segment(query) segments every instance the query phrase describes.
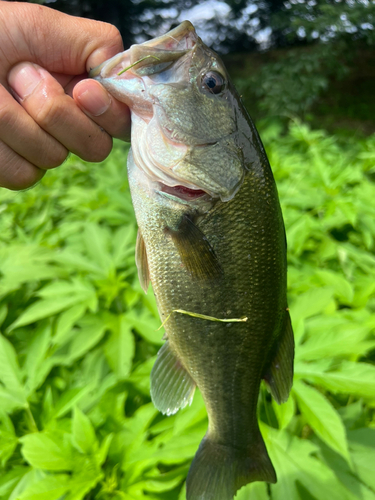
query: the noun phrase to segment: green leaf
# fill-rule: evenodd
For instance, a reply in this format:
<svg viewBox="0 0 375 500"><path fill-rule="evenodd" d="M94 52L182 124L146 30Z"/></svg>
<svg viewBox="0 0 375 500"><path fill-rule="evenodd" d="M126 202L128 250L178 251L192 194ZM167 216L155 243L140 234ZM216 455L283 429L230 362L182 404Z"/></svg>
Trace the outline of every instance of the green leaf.
<svg viewBox="0 0 375 500"><path fill-rule="evenodd" d="M272 406L276 416L280 429L286 428L291 421L295 413L296 407L293 397L290 395L287 401L281 405L277 404L273 398L272 401Z"/></svg>
<svg viewBox="0 0 375 500"><path fill-rule="evenodd" d="M293 392L296 396L299 408L306 421L317 435L329 446L340 454L350 463L350 458L345 429L340 416L328 400L319 392L315 389L307 385L300 381L294 381Z"/></svg>
<svg viewBox="0 0 375 500"><path fill-rule="evenodd" d="M6 303L4 303L0 305L0 328L6 318L8 313L8 307Z"/></svg>
<svg viewBox="0 0 375 500"><path fill-rule="evenodd" d="M43 362L46 356L50 344L51 334L51 328L50 324L41 324L35 333L32 340L30 342L23 369L27 377L26 384L25 383L28 394L35 389L43 382L50 369L50 363L46 364L43 368Z"/></svg>
<svg viewBox="0 0 375 500"><path fill-rule="evenodd" d="M252 483L240 489L235 497L235 500L269 500L269 496L267 490L267 486L265 483L258 482Z"/></svg>
<svg viewBox="0 0 375 500"><path fill-rule="evenodd" d="M189 469L189 464L181 467L177 468L165 473L160 473L159 469L155 468L149 472L146 473L143 481L141 482L142 486L146 491L159 493L171 490L178 486L186 476Z"/></svg>
<svg viewBox="0 0 375 500"><path fill-rule="evenodd" d="M98 225L91 223L85 224L84 235L83 234L86 250L92 261L96 263L101 269L108 271L112 265L112 259L110 254L107 248L107 242L108 240L106 231Z"/></svg>
<svg viewBox="0 0 375 500"><path fill-rule="evenodd" d="M12 344L4 336L0 334L0 380L8 390L17 393L17 398L20 398L24 391L22 383L22 374L18 364L16 353Z"/></svg>
<svg viewBox="0 0 375 500"><path fill-rule="evenodd" d="M81 412L78 407L75 407L73 414L72 426L73 444L81 453L89 453L93 452L98 445L94 429L89 419L85 414Z"/></svg>
<svg viewBox="0 0 375 500"><path fill-rule="evenodd" d="M321 369L319 365L304 365L300 364L296 370L296 374L299 378L303 378L317 384L334 393L352 394L352 395L369 399L375 398L375 367L366 363L356 363L348 361L343 361L340 365L338 370L332 371L325 371Z"/></svg>
<svg viewBox="0 0 375 500"><path fill-rule="evenodd" d="M54 296L51 298L39 300L27 308L9 328L9 331L13 330L17 328L54 315L62 311L79 303L86 303L95 297L95 290L87 288L89 289L74 292L73 289L71 295Z"/></svg>
<svg viewBox="0 0 375 500"><path fill-rule="evenodd" d="M296 358L300 359L309 360L319 359L325 357L340 356L354 354L364 354L369 350L375 346L375 341L365 342L364 340L368 335L371 329L366 325L358 325L351 322L346 322L348 323L340 324L328 331L324 329L308 338L303 344L296 347ZM322 321L323 328L326 321Z"/></svg>
<svg viewBox="0 0 375 500"><path fill-rule="evenodd" d="M271 485L272 500L301 500L297 483L302 484L316 500L356 500L340 483L333 472L321 462L311 455L318 449L309 441L299 439L284 430L278 431L261 423L261 431L266 443L267 449L278 476L278 481L275 485Z"/></svg>
<svg viewBox="0 0 375 500"><path fill-rule="evenodd" d="M333 287L335 295L339 298L342 303L347 304L351 304L353 300L354 295L354 291L352 285L342 276L336 272L334 272L327 270L319 270L315 272L317 277L318 277L322 284L331 287Z"/></svg>
<svg viewBox="0 0 375 500"><path fill-rule="evenodd" d="M105 346L105 352L108 363L117 376L118 380L124 380L130 373L135 350L135 343L131 325L125 315L117 318L116 324L112 328L112 333Z"/></svg>
<svg viewBox="0 0 375 500"><path fill-rule="evenodd" d="M79 387L71 389L63 393L63 394L56 404L53 414L52 413L51 418L58 418L64 416L68 412L73 409L73 407L77 405L79 401L87 395L92 389L91 385L88 385L84 387Z"/></svg>
<svg viewBox="0 0 375 500"><path fill-rule="evenodd" d="M74 337L70 345L68 359L71 361L77 359L87 352L101 340L109 326L107 320L107 318L100 315L87 315L78 323L81 327Z"/></svg>
<svg viewBox="0 0 375 500"><path fill-rule="evenodd" d="M333 295L333 288L323 288L312 288L305 293L298 296L298 297L292 304L290 308L291 312L292 321L298 322L300 319L304 319L315 315L323 311L328 306L332 299Z"/></svg>
<svg viewBox="0 0 375 500"><path fill-rule="evenodd" d="M362 481L367 485L375 492L375 478L374 474L375 452L375 429L367 428L363 428L348 432L349 443L353 459L354 466L354 470L360 479Z"/></svg>
<svg viewBox="0 0 375 500"><path fill-rule="evenodd" d="M31 465L36 468L52 471L69 471L74 469L74 460L71 445L60 435L56 433L46 432L40 432L27 435L19 439L22 444L21 452L26 461Z"/></svg>
<svg viewBox="0 0 375 500"><path fill-rule="evenodd" d="M26 467L16 466L10 470L0 477L0 497L9 498L12 492L25 474L30 470Z"/></svg>
<svg viewBox="0 0 375 500"><path fill-rule="evenodd" d="M152 315L145 310L143 310L139 313L133 310L125 314L127 320L144 339L152 344L159 345L163 344L162 336L163 338L163 331L159 329L161 322Z"/></svg>
<svg viewBox="0 0 375 500"><path fill-rule="evenodd" d="M72 333L72 328L75 324L84 314L86 310L86 304L79 304L72 307L61 313L56 323L55 333L52 340L53 344L60 346L64 344L71 339Z"/></svg>
<svg viewBox="0 0 375 500"><path fill-rule="evenodd" d="M17 497L17 500L58 500L62 498L64 494L68 491L69 487L69 476L61 474L56 474L47 476L40 480L32 484L23 491L21 495Z"/></svg>
<svg viewBox="0 0 375 500"><path fill-rule="evenodd" d="M0 414L0 462L3 467L12 455L18 443L13 424L10 418L5 414Z"/></svg>

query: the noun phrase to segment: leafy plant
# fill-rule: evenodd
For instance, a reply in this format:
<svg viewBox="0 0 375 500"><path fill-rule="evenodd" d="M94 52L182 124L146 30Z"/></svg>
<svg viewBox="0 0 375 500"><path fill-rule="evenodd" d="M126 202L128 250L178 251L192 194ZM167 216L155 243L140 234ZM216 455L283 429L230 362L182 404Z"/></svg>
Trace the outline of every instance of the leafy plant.
<svg viewBox="0 0 375 500"><path fill-rule="evenodd" d="M36 188L22 193L0 192L0 432L0 499L18 500L143 499L184 500L184 482L190 462L207 427L206 411L198 391L191 406L168 418L160 415L149 400L149 375L163 335L152 291L146 297L139 286L134 259L136 227L126 180L126 147L118 142L110 158L100 165L89 165L72 156L62 168L49 173ZM341 142L338 138L293 121L286 136L275 121L263 127L263 137L277 181L288 233L290 306L296 339L295 383L288 402L278 407L262 387L259 403L259 419L267 447L278 474L278 484L252 483L239 491L238 499L273 500L375 499L375 485L371 467L375 458L375 369L374 364L375 292L373 139Z"/></svg>

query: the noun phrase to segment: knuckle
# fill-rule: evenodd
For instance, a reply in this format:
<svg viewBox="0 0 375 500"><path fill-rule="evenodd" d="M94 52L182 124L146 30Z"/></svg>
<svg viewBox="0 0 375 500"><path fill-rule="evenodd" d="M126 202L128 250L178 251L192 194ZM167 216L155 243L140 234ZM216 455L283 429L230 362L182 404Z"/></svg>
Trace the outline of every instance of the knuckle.
<svg viewBox="0 0 375 500"><path fill-rule="evenodd" d="M35 114L34 120L38 123L40 127L47 131L55 129L58 123L64 120L64 115L66 112L66 108L63 103L62 99L56 98L46 98Z"/></svg>
<svg viewBox="0 0 375 500"><path fill-rule="evenodd" d="M102 25L103 33L106 37L106 39L111 40L113 46L118 47L122 47L122 39L120 31L113 25L108 23L103 22Z"/></svg>
<svg viewBox="0 0 375 500"><path fill-rule="evenodd" d="M14 117L14 113L12 109L12 106L6 100L2 103L0 99L0 122L2 126L6 126L7 127L13 123Z"/></svg>

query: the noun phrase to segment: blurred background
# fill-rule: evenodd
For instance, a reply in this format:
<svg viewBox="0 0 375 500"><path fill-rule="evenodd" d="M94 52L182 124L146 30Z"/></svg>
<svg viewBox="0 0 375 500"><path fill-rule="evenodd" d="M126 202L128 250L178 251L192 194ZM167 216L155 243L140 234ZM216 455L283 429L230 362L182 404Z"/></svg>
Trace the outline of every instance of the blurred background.
<svg viewBox="0 0 375 500"><path fill-rule="evenodd" d="M186 19L193 23L204 42L225 57L225 61L242 94L249 110L255 119L267 116L299 116L312 121L319 127L357 129L366 133L374 132L375 100L373 96L375 86L374 43L375 3L371 0L210 0L202 1L150 0L40 0L46 5L71 14L105 21L116 25L121 32L125 47L141 42L164 33Z"/></svg>
<svg viewBox="0 0 375 500"><path fill-rule="evenodd" d="M296 343L294 385L288 402L278 407L262 385L258 405L261 431L278 477L278 484L253 483L241 489L235 500L375 500L375 132L374 0L280 0L181 2L162 0L46 0L45 4L72 14L111 22L120 28L126 46L160 34L187 18L194 23L203 40L220 52L258 128L272 166L283 211L288 241L288 296ZM168 418L160 414L151 403L149 378L163 335L152 289L145 295L139 284L134 256L137 229L127 182L126 161L129 145L116 141L110 157L100 164L89 164L72 155L60 168L50 171L36 187L23 192L0 191L0 500L185 500L185 479L192 459L208 426L203 402L198 390L191 406Z"/></svg>

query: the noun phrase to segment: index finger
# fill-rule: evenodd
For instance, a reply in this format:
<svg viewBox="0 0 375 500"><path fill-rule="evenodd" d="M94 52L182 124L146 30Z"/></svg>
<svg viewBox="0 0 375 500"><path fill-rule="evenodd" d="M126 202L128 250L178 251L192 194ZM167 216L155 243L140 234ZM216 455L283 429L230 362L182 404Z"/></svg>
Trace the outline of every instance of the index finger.
<svg viewBox="0 0 375 500"><path fill-rule="evenodd" d="M6 63L11 60L11 67L21 61L28 61L33 62L53 72L73 75L77 75L88 71L110 57L123 50L122 38L116 27L107 23L71 16L41 5L24 3L0 2L0 25L11 26L11 30L0 30L0 43L3 37L11 38L15 42L11 45L7 43L7 51L3 61L0 54L0 68L3 78L10 68Z"/></svg>

